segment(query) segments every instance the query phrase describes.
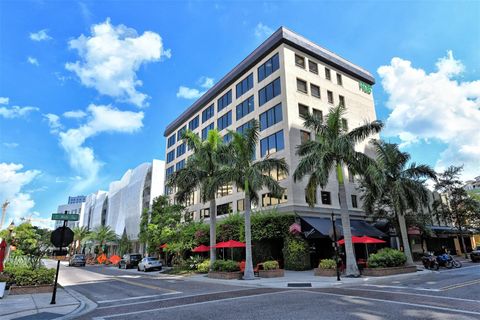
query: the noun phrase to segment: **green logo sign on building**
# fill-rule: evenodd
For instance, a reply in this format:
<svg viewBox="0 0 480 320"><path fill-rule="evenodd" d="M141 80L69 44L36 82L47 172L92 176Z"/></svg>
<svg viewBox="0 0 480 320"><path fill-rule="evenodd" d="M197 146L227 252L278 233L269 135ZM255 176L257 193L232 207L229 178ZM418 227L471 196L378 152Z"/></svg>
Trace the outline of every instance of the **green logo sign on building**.
<svg viewBox="0 0 480 320"><path fill-rule="evenodd" d="M359 82L359 90L363 91L365 93L370 94L372 90L372 89L371 85L367 84L363 82Z"/></svg>

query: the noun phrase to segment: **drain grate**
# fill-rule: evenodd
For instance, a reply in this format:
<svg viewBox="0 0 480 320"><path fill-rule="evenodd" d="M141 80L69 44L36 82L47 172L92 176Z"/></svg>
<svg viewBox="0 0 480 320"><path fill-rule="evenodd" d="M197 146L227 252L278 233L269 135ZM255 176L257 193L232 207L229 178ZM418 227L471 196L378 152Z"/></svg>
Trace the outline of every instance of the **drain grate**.
<svg viewBox="0 0 480 320"><path fill-rule="evenodd" d="M287 287L312 287L311 283L289 283L288 282Z"/></svg>

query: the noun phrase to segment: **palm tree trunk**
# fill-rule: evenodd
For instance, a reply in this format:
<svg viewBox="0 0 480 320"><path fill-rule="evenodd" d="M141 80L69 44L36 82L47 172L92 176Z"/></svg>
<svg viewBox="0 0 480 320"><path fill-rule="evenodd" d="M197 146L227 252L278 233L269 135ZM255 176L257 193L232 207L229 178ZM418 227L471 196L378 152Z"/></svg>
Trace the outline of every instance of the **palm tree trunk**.
<svg viewBox="0 0 480 320"><path fill-rule="evenodd" d="M213 272L213 265L216 259L216 248L214 247L216 244L216 202L215 198L214 198L210 200L210 210L209 208L210 216L210 265L209 270Z"/></svg>
<svg viewBox="0 0 480 320"><path fill-rule="evenodd" d="M245 211L244 215L245 221L245 231L246 253L246 258L244 274L243 279L246 280L254 280L254 275L252 258L251 235L251 199L247 194L245 197Z"/></svg>
<svg viewBox="0 0 480 320"><path fill-rule="evenodd" d="M395 213L396 213L398 219L400 230L403 245L404 251L405 256L406 254L407 261L407 265L414 265L414 264L411 251L410 246L408 239L408 233L406 225L404 213L396 211Z"/></svg>
<svg viewBox="0 0 480 320"><path fill-rule="evenodd" d="M466 248L465 240L463 236L463 229L461 225L458 226L458 227L460 231L459 234L461 241L462 248L465 258L468 259L468 256Z"/></svg>
<svg viewBox="0 0 480 320"><path fill-rule="evenodd" d="M346 192L344 182L343 167L339 164L337 164L337 177L339 193L340 207L342 226L345 244L346 260L346 276L355 277L359 276L360 274L356 261L356 259L353 248L350 222L350 218L348 210Z"/></svg>

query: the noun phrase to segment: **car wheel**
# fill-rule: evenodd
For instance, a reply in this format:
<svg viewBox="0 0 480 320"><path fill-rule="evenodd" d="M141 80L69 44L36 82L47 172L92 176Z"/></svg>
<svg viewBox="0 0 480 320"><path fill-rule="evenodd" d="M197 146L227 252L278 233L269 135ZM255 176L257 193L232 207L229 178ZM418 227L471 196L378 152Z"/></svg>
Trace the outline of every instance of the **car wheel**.
<svg viewBox="0 0 480 320"><path fill-rule="evenodd" d="M143 271L146 272L150 271L149 270L149 268L148 270L145 266Z"/></svg>
<svg viewBox="0 0 480 320"><path fill-rule="evenodd" d="M120 270L121 268L121 264L119 262L118 267Z"/></svg>
<svg viewBox="0 0 480 320"><path fill-rule="evenodd" d="M139 266L137 266L137 271L141 271Z"/></svg>

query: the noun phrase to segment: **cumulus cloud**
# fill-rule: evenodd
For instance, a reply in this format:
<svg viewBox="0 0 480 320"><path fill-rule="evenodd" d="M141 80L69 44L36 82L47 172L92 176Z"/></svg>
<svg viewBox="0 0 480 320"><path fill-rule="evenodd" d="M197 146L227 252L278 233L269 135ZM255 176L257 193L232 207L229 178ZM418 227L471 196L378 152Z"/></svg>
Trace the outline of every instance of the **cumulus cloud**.
<svg viewBox="0 0 480 320"><path fill-rule="evenodd" d="M30 106L23 106L25 107L17 106L13 106L9 108L7 107L0 107L0 116L2 116L5 118L10 119L24 117L30 113L31 112L35 111L39 111L39 108ZM4 97L0 97L0 105L8 105L9 103L9 98Z"/></svg>
<svg viewBox="0 0 480 320"><path fill-rule="evenodd" d="M139 107L146 106L147 95L136 90L143 82L138 79L136 73L142 64L158 61L163 57L170 58L171 54L170 50L166 50L163 45L162 39L159 34L146 30L142 35L138 35L136 30L123 25L113 26L108 18L105 22L91 26L91 36L81 36L69 42L69 48L77 50L80 60L65 65L66 69L75 73L79 78L82 84L88 87L95 88L99 93L113 97L120 101L129 102Z"/></svg>
<svg viewBox="0 0 480 320"><path fill-rule="evenodd" d="M41 30L37 31L39 32L30 33L30 39L34 41L44 41L52 39L52 37L47 34L48 29L43 29Z"/></svg>
<svg viewBox="0 0 480 320"><path fill-rule="evenodd" d="M214 85L214 79L209 77L203 76L197 80L197 85L206 90L200 90L195 88L191 88L184 86L180 86L176 94L177 98L192 99L197 99L203 95L210 88Z"/></svg>
<svg viewBox="0 0 480 320"><path fill-rule="evenodd" d="M99 171L102 165L101 161L96 159L93 148L85 146L86 140L94 136L104 132L108 132L133 133L142 128L144 113L142 112L121 111L109 105L99 105L91 104L87 109L88 115L84 124L78 127L58 132L60 146L64 149L68 156L70 165L83 179L78 186L79 189L89 186L97 180Z"/></svg>
<svg viewBox="0 0 480 320"><path fill-rule="evenodd" d="M60 122L60 118L58 115L50 113L42 115L44 116L44 117L48 122L50 128L50 132L53 133L58 133L62 126Z"/></svg>
<svg viewBox="0 0 480 320"><path fill-rule="evenodd" d="M30 57L27 58L27 62L33 65L38 66L39 66L39 63L37 59L33 57L28 56Z"/></svg>
<svg viewBox="0 0 480 320"><path fill-rule="evenodd" d="M35 203L29 194L23 190L25 186L31 183L41 172L37 170L29 170L23 171L23 165L15 163L0 163L0 201L8 200L10 203L7 209L7 216L4 223L4 226L0 226L0 228L5 227L13 219L18 220L22 217L26 216L30 210L34 207Z"/></svg>
<svg viewBox="0 0 480 320"><path fill-rule="evenodd" d="M463 81L456 79L465 70L465 66L455 58L450 50L446 56L437 61L435 72L427 73L423 69L413 67L411 62L397 57L392 59L390 65L382 66L377 70L382 80L382 85L388 96L387 107L392 110L386 122L386 135L397 136L401 139L403 147L410 144L432 141L438 141L445 144L446 148L442 151L436 164L436 170L442 170L450 165L459 165L464 164L464 178L471 178L479 174L480 154L480 80L470 81Z"/></svg>
<svg viewBox="0 0 480 320"><path fill-rule="evenodd" d="M260 22L260 23L257 24L254 31L255 37L262 40L270 36L274 31L273 29L267 26Z"/></svg>
<svg viewBox="0 0 480 320"><path fill-rule="evenodd" d="M85 117L87 115L84 111L80 110L71 110L73 111L68 111L62 114L66 118L72 118L77 119Z"/></svg>

